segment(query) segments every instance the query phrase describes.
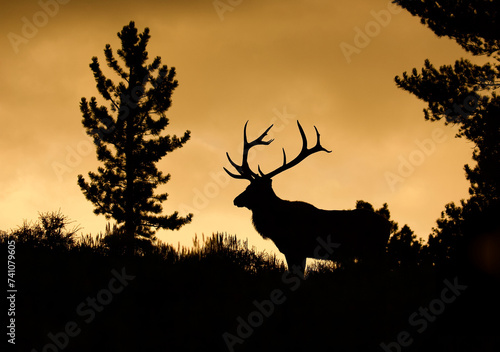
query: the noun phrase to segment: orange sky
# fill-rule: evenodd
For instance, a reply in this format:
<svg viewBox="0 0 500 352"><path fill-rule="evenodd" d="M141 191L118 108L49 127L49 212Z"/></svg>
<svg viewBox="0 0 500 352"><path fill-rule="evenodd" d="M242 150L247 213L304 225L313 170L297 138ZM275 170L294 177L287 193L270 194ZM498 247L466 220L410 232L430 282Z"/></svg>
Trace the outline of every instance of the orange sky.
<svg viewBox="0 0 500 352"><path fill-rule="evenodd" d="M425 121L422 114L423 103L395 86L394 77L415 67L420 68L427 57L436 65L448 64L468 55L452 40L438 38L407 13L389 5L389 1L223 0L215 4L226 4L226 12L217 11L212 0L186 1L7 1L2 0L0 58L0 165L0 229L7 230L21 224L23 219L35 220L38 212L59 210L84 228L82 232L95 234L104 230L105 218L94 216L92 204L85 199L76 182L77 175L97 170L94 150L82 127L78 100L98 95L89 65L92 56L97 56L105 67L103 48L108 42L116 52L119 47L118 31L132 19L140 30L147 26L151 29L150 58L161 56L165 64L176 67L179 86L173 96L173 105L168 114L171 124L165 132L180 135L186 129L192 130L192 138L184 147L165 157L158 165L161 170L172 174L172 179L165 187L170 196L164 207L167 214L175 210L195 212L194 221L177 232L160 231L157 236L168 242L191 243L192 236L221 231L247 238L260 248L275 248L259 238L252 226L250 210L233 207L233 199L247 186L247 182L226 177L221 167L230 167L225 155L226 150L239 163L243 124L249 119L248 138L255 138L272 123L274 143L255 152L252 164L268 171L281 164L281 147L285 148L290 159L298 153L301 143L295 120L299 119L312 144L315 138L313 125L317 125L322 137L322 145L334 152L315 154L294 168L276 177L273 184L276 192L283 199L302 200L324 209L350 209L360 198L378 207L387 201L392 216L401 226L407 224L421 237L427 237L446 203L467 197L467 186L462 166L471 160L472 144L454 138L455 130L451 127ZM400 177L390 182L387 175ZM117 83L117 76L108 76Z"/></svg>

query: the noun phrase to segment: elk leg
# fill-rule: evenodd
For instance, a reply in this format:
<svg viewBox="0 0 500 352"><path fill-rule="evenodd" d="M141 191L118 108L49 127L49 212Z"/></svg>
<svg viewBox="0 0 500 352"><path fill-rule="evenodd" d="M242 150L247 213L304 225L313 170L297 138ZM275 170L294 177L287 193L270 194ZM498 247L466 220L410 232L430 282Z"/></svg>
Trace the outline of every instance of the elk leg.
<svg viewBox="0 0 500 352"><path fill-rule="evenodd" d="M292 255L288 254L290 255L286 255L286 258L289 272L294 274L298 276L302 279L304 279L304 275L306 267L306 259L308 259L298 255Z"/></svg>

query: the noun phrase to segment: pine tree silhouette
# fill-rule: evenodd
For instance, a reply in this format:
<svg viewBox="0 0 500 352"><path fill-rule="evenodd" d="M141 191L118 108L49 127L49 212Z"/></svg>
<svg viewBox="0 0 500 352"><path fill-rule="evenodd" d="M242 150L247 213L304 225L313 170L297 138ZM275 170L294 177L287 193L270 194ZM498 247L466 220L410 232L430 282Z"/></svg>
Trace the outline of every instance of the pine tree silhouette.
<svg viewBox="0 0 500 352"><path fill-rule="evenodd" d="M500 208L500 118L500 98L496 91L500 86L499 56L500 42L498 27L498 8L493 1L477 0L466 2L447 2L398 0L396 2L416 16L438 36L446 36L454 40L466 50L476 56L486 56L496 61L480 65L474 64L464 59L457 60L454 65L444 65L436 69L427 59L420 73L415 67L411 73L404 72L402 76L395 77L396 85L428 103L428 107L424 109L425 119L432 121L441 121L460 127L456 137L464 138L474 144L472 159L477 163L473 166L465 165L466 178L470 182L469 193L471 197L460 202L460 206L450 203L446 207L437 223L437 227L429 238L429 248L431 256L435 262L467 260L467 248L477 237L487 233L493 233L500 238L497 219Z"/></svg>
<svg viewBox="0 0 500 352"><path fill-rule="evenodd" d="M171 96L178 83L175 79L175 68L161 65L161 58L157 57L147 66L148 54L146 47L150 38L148 27L139 35L134 22L130 22L118 33L122 46L116 53L123 60L126 68L122 68L114 56L111 46L107 44L104 51L108 66L123 80L117 86L103 75L97 57L93 57L90 66L97 84L98 93L110 104L111 112L104 106L98 104L96 98L92 97L89 102L86 98L81 98L80 109L83 115L82 122L87 134L93 137L98 160L104 163L104 167L99 167L97 173L89 172L90 183L86 181L82 175L78 175L78 183L86 198L95 205L94 214L104 214L107 219L113 218L117 221L129 253L133 250L134 238L138 235L153 239L156 229L178 229L192 220L192 214L182 217L176 212L170 215L159 215L162 211L161 203L167 199L167 193L153 194L156 187L169 181L170 174L165 175L154 165L168 153L183 146L190 138L189 130L181 137L160 134L169 123L165 113L171 105Z"/></svg>
<svg viewBox="0 0 500 352"><path fill-rule="evenodd" d="M438 37L447 36L453 39L466 50L475 55L490 55L500 50L500 45L498 35L498 17L499 11L497 6L494 1L486 0L460 1L442 1L438 2L431 0L413 1L415 0L395 0L394 2L398 4L415 16L419 16L422 24L427 25Z"/></svg>

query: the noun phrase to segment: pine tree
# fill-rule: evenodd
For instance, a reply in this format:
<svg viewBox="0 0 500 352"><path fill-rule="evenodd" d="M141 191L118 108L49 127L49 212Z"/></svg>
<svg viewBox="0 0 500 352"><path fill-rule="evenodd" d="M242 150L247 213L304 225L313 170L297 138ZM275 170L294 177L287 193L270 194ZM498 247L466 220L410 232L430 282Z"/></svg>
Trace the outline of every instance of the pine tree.
<svg viewBox="0 0 500 352"><path fill-rule="evenodd" d="M499 61L500 43L500 34L498 30L499 12L493 1L486 0L462 1L397 0L396 2L415 15L421 17L421 22L427 25L439 36L446 36L457 41L464 49L477 56L481 55L492 56L496 62L478 65L464 59L457 60L454 65L445 65L437 69L427 59L420 73L414 68L411 75L405 72L402 77L395 77L396 84L428 103L428 108L424 109L425 119L433 121L445 120L445 124L456 124L459 128L458 137L464 137L475 143L473 158L477 163L476 167L465 166L467 178L471 183L470 195L484 199L500 199L499 154L500 132L500 100L495 91L499 87L500 69Z"/></svg>
<svg viewBox="0 0 500 352"><path fill-rule="evenodd" d="M398 4L415 16L420 17L422 24L426 25L439 37L446 36L453 39L466 50L476 55L492 55L500 50L499 35L499 8L497 2L490 0L474 0L470 1L460 0L395 0L393 2Z"/></svg>
<svg viewBox="0 0 500 352"><path fill-rule="evenodd" d="M494 62L478 65L464 59L457 60L453 65L445 65L437 69L427 59L420 73L415 67L410 74L406 72L395 80L398 86L428 103L428 107L424 111L425 120L440 121L460 127L457 136L473 142L474 148L472 158L477 163L473 166L465 165L466 178L470 181L470 199L461 201L461 206L456 206L453 202L447 205L438 222L438 227L429 238L429 247L436 252L435 257L442 257L436 253L457 257L465 255L465 249L474 236L493 230L490 224L494 224L492 216L500 210L500 98L495 91L499 88L500 69L499 58L500 42L500 33L498 29L499 14L497 4L490 0L456 1L445 0L433 1L394 0L417 17L439 36L446 36L454 40L466 50L476 56L484 56L492 58ZM457 254L457 247L463 248L462 253Z"/></svg>
<svg viewBox="0 0 500 352"><path fill-rule="evenodd" d="M148 27L139 35L134 22L130 22L118 34L122 47L116 53L124 61L124 69L115 58L111 46L107 44L104 51L107 65L123 80L117 85L103 75L97 57L93 57L90 66L97 84L97 89L101 96L109 103L111 112L93 97L88 102L86 98L81 98L80 107L83 118L82 122L87 134L93 137L93 141L96 146L97 159L105 164L95 172L88 172L90 182L86 181L82 175L78 175L78 183L86 198L95 205L94 213L103 215L108 219L113 218L118 224L129 252L133 250L134 239L138 236L153 238L157 229L178 229L192 220L192 213L183 218L176 212L170 215L162 215L162 202L167 199L168 193L154 194L155 188L169 181L170 174L165 175L154 165L168 153L183 146L191 137L188 129L180 139L174 135L161 136L162 132L169 123L165 113L171 105L171 96L178 83L175 79L175 68L161 65L161 57L156 57L151 64L147 65L148 55L146 48L150 37Z"/></svg>
<svg viewBox="0 0 500 352"><path fill-rule="evenodd" d="M384 203L382 207L376 210L374 208L371 203L360 200L359 199L356 203L356 209L361 209L374 212L386 218L391 224L390 237L386 249L386 262L391 269L402 267L408 267L420 265L420 264L425 262L425 254L423 249L428 249L422 245L422 239L417 239L417 237L408 225L404 225L399 231L399 226L397 222L391 220L389 208L387 203Z"/></svg>
<svg viewBox="0 0 500 352"><path fill-rule="evenodd" d="M415 266L419 264L423 261L422 252L422 243L413 232L408 225L404 225L401 230L397 230L397 223L393 231L392 235L389 240L387 247L388 258L389 264L392 268L401 267Z"/></svg>

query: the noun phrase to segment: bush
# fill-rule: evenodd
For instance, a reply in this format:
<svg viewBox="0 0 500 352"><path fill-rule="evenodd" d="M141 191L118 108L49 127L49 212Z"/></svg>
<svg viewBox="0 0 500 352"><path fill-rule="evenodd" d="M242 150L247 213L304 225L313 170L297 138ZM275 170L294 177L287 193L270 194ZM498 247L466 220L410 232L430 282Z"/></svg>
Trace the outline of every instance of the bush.
<svg viewBox="0 0 500 352"><path fill-rule="evenodd" d="M45 248L55 250L70 250L75 243L74 237L76 233L81 228L77 227L68 230L68 225L71 223L68 218L59 212L53 212L39 213L38 221L32 224L26 221L17 229L6 235L7 237L15 240L17 244L25 247L38 248Z"/></svg>

